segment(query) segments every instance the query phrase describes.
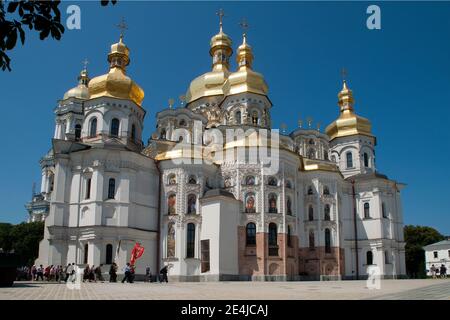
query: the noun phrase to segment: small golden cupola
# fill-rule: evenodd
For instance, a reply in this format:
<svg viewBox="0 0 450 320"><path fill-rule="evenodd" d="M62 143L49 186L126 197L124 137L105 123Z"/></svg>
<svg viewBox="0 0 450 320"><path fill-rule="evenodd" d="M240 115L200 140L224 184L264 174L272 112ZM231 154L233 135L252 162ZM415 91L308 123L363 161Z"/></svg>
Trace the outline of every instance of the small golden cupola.
<svg viewBox="0 0 450 320"><path fill-rule="evenodd" d="M224 86L225 95L232 95L245 92L249 92L263 95L267 95L268 91L268 87L264 79L263 75L257 72L253 71L252 66L254 56L253 55L251 46L247 42L247 37L245 31L243 34L243 42L238 48L236 60L238 64L238 70L230 75Z"/></svg>
<svg viewBox="0 0 450 320"><path fill-rule="evenodd" d="M119 42L111 45L111 50L108 56L108 60L110 68L109 73L93 78L89 83L89 90L91 99L104 96L130 100L139 105L140 107L144 98L144 92L142 88L134 82L131 78L126 75L126 67L130 64L129 49L123 42L123 34L121 34Z"/></svg>
<svg viewBox="0 0 450 320"><path fill-rule="evenodd" d="M229 61L233 52L232 47L232 41L230 37L223 32L223 11L220 10L217 14L219 15L219 33L215 35L211 38L209 52L212 58L212 71L206 73L199 76L192 81L186 94L186 102L189 103L203 97L222 95L224 94L223 89L223 85L230 74L229 69Z"/></svg>
<svg viewBox="0 0 450 320"><path fill-rule="evenodd" d="M337 119L326 128L326 134L330 137L330 141L336 138L354 135L359 135L357 134L373 137L371 130L371 124L369 120L365 118L359 116L354 113L354 100L352 90L349 89L345 80L344 80L342 89L338 95L338 103L340 110L340 115L338 119Z"/></svg>
<svg viewBox="0 0 450 320"><path fill-rule="evenodd" d="M88 88L89 78L86 65L85 66L78 77L78 85L75 87L69 90L64 94L63 99L64 100L71 98L83 99L85 100L90 98L89 90Z"/></svg>

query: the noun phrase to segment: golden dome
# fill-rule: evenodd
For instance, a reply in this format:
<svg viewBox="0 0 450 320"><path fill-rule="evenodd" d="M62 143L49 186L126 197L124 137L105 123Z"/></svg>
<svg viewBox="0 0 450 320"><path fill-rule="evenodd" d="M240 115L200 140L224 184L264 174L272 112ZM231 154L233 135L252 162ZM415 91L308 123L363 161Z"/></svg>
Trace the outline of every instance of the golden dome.
<svg viewBox="0 0 450 320"><path fill-rule="evenodd" d="M83 69L80 73L79 78L78 76L79 83L77 86L69 90L64 94L63 99L64 100L65 100L69 98L88 99L90 98L89 90L87 86L89 79L88 74L86 69Z"/></svg>
<svg viewBox="0 0 450 320"><path fill-rule="evenodd" d="M244 33L243 39L243 43L239 46L236 59L238 64L238 70L230 75L224 86L225 95L231 95L246 92L250 92L258 94L267 95L268 91L268 87L264 79L263 75L252 70L253 55L251 46L246 43L246 36Z"/></svg>
<svg viewBox="0 0 450 320"><path fill-rule="evenodd" d="M211 71L199 76L192 81L186 94L186 102L189 103L200 98L210 96L223 95L223 85L230 73L229 70L229 59L232 54L232 42L229 36L224 33L222 29L222 25L221 23L219 33L212 37L210 43L210 54L213 59L212 70Z"/></svg>
<svg viewBox="0 0 450 320"><path fill-rule="evenodd" d="M123 42L123 38L121 35L119 42L111 45L111 50L107 57L110 64L110 69L108 73L94 78L90 81L88 86L91 99L104 96L130 100L139 105L140 107L144 98L144 90L126 75L126 66L130 63L129 54L129 49Z"/></svg>
<svg viewBox="0 0 450 320"><path fill-rule="evenodd" d="M338 95L338 104L340 108L340 114L339 118L329 125L326 129L326 134L330 137L330 141L336 138L360 134L373 137L371 130L371 124L369 120L365 118L359 116L354 113L353 105L354 101L352 90L348 88L345 80L344 79L343 88Z"/></svg>

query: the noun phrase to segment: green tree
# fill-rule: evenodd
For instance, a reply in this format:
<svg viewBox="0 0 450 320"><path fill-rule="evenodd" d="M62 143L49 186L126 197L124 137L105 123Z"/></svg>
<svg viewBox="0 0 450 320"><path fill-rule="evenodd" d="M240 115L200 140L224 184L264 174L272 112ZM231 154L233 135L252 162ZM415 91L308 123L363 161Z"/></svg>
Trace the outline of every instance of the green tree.
<svg viewBox="0 0 450 320"><path fill-rule="evenodd" d="M445 237L432 227L408 225L404 227L404 236L406 244L405 249L406 271L410 278L426 278L425 265L425 254L423 247L430 244L444 240Z"/></svg>
<svg viewBox="0 0 450 320"><path fill-rule="evenodd" d="M7 52L12 50L16 46L18 38L23 46L25 42L25 31L28 26L29 31L34 30L39 33L40 40L44 40L50 36L56 40L60 40L65 29L61 22L61 13L59 7L62 1L58 0L51 0L41 1L33 0L9 1L6 8L6 0L0 0L0 68L4 71L6 70L11 71L10 62L11 60ZM101 6L106 6L110 2L114 5L118 0L100 0Z"/></svg>
<svg viewBox="0 0 450 320"><path fill-rule="evenodd" d="M40 242L43 238L44 234L44 222L34 222L30 223L23 223L15 225L12 225L8 223L0 223L0 248L6 251L14 250L14 251L19 257L21 264L31 265L38 256Z"/></svg>

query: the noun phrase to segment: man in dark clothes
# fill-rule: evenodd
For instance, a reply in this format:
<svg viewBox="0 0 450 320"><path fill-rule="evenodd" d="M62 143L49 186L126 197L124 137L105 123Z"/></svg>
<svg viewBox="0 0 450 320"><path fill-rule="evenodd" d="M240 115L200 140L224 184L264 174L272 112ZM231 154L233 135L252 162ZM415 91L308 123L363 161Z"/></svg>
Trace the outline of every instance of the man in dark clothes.
<svg viewBox="0 0 450 320"><path fill-rule="evenodd" d="M164 282L168 283L168 278L167 273L168 275L168 267L167 265L163 267L160 271L160 282L166 281Z"/></svg>

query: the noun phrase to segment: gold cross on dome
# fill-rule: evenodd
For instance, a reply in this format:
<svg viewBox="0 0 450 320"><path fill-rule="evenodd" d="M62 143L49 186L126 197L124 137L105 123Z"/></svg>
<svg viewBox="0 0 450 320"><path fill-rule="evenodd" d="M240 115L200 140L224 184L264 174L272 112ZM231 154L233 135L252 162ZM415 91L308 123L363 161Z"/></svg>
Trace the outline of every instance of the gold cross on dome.
<svg viewBox="0 0 450 320"><path fill-rule="evenodd" d="M116 25L121 32L120 37L123 38L125 30L129 29L128 28L125 22L125 20L123 16L120 23Z"/></svg>
<svg viewBox="0 0 450 320"><path fill-rule="evenodd" d="M249 27L249 25L246 19L247 18L242 18L241 23L240 21L239 25L243 31L243 33L245 36Z"/></svg>
<svg viewBox="0 0 450 320"><path fill-rule="evenodd" d="M87 70L87 66L89 62L85 57L84 61L82 61L83 67L84 65L84 70Z"/></svg>
<svg viewBox="0 0 450 320"><path fill-rule="evenodd" d="M172 109L174 103L174 99L172 98L171 97L168 101L169 105L169 108Z"/></svg>
<svg viewBox="0 0 450 320"><path fill-rule="evenodd" d="M346 69L344 68L342 68L341 71L341 76L343 81L347 81L346 80L348 73Z"/></svg>
<svg viewBox="0 0 450 320"><path fill-rule="evenodd" d="M223 21L223 17L225 16L224 12L222 8L221 7L217 13L216 11L216 15L220 16L219 17L219 21L220 31L222 31Z"/></svg>
<svg viewBox="0 0 450 320"><path fill-rule="evenodd" d="M180 95L179 98L181 102L181 105L185 105L184 104L186 100L186 96L184 95Z"/></svg>

